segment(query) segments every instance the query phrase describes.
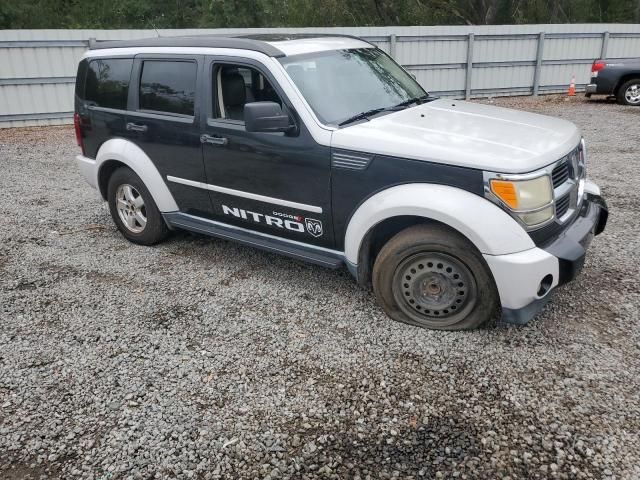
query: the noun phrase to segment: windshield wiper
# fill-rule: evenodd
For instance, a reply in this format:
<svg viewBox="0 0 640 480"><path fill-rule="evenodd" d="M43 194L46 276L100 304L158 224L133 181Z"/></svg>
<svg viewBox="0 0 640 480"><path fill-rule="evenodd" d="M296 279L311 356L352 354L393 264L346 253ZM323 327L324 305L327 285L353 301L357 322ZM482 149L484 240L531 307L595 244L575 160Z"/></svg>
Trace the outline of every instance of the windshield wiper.
<svg viewBox="0 0 640 480"><path fill-rule="evenodd" d="M393 110L395 109L399 109L403 107L406 107L414 103L419 104L426 100L429 96L430 95L426 94L419 97L414 97L400 103L394 106L389 108L389 109Z"/></svg>
<svg viewBox="0 0 640 480"><path fill-rule="evenodd" d="M353 122L359 120L367 119L371 116L383 111L387 109L385 107L381 107L358 113L350 117L343 121L338 124L338 126L342 126Z"/></svg>
<svg viewBox="0 0 640 480"><path fill-rule="evenodd" d="M367 119L371 116L384 111L395 111L401 109L414 103L420 104L430 96L428 94L418 97L414 97L400 103L396 105L388 107L383 107L372 109L367 111L361 112L339 123L338 126L342 126L353 122L359 120Z"/></svg>

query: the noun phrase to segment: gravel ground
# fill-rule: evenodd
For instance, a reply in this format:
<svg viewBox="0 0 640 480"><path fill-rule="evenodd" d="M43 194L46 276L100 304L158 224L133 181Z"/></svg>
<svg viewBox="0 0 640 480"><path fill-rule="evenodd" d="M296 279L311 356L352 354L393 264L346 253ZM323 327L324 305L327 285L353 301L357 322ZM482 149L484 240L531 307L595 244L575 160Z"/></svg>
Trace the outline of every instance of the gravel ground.
<svg viewBox="0 0 640 480"><path fill-rule="evenodd" d="M134 246L121 237L96 193L85 184L71 159L77 152L72 127L0 130L0 478L361 478L640 478L640 433L639 328L640 177L638 166L640 110L604 102L547 97L494 100L498 104L564 117L582 127L590 151L590 177L600 184L612 211L607 231L593 242L582 276L556 293L554 301L530 325L457 333L427 331L390 321L375 304L373 294L358 287L346 271L331 271L209 238L180 233L156 248Z"/></svg>

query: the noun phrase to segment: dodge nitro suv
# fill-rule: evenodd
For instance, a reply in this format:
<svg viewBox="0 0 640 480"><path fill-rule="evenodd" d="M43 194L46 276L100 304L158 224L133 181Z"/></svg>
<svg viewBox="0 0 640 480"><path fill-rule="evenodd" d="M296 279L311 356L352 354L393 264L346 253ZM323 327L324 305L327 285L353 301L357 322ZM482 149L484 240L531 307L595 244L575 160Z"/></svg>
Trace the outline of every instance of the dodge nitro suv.
<svg viewBox="0 0 640 480"><path fill-rule="evenodd" d="M586 179L586 145L575 125L564 120L468 102L435 98L381 49L358 38L345 36L256 35L252 36L197 36L94 42L79 63L75 93L75 130L82 153L76 161L86 180L101 193L121 234L133 243L152 246L165 238L170 230L183 229L229 240L331 268L346 267L362 286L372 286L380 305L392 319L423 327L453 330L475 328L495 319L524 324L540 310L557 286L569 281L580 271L590 239L604 230L608 211L597 186Z"/></svg>

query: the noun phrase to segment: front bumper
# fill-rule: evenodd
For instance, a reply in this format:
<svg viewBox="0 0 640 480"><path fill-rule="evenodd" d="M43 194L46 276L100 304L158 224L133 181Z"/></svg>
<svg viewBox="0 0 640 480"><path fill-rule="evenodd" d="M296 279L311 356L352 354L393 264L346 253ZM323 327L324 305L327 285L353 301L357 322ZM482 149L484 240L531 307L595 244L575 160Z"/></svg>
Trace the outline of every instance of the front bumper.
<svg viewBox="0 0 640 480"><path fill-rule="evenodd" d="M603 198L598 193L586 193L580 211L575 220L550 243L542 248L536 248L515 254L498 256L485 256L494 276L502 304L502 321L507 323L524 324L531 320L544 306L549 301L553 289L572 280L579 274L583 267L587 249L593 237L604 231L608 217L608 208Z"/></svg>

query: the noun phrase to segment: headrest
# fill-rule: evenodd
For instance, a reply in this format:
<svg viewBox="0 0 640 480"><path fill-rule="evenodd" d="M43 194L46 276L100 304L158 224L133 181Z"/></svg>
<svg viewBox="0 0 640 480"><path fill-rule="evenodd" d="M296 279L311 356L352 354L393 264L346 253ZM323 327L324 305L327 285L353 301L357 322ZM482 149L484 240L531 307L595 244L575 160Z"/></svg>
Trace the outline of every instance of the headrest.
<svg viewBox="0 0 640 480"><path fill-rule="evenodd" d="M246 91L243 76L236 71L227 72L223 71L221 76L222 92L224 103L227 106L235 106L244 105L246 102Z"/></svg>

